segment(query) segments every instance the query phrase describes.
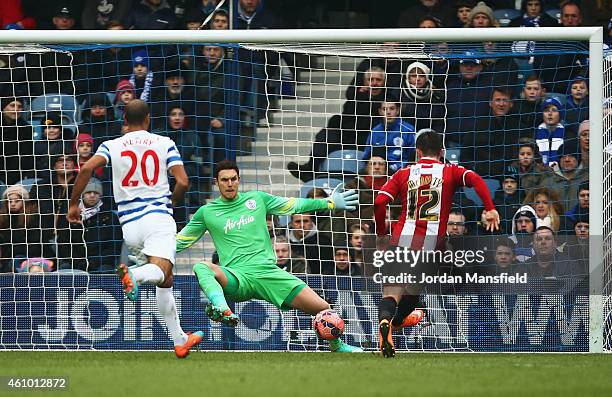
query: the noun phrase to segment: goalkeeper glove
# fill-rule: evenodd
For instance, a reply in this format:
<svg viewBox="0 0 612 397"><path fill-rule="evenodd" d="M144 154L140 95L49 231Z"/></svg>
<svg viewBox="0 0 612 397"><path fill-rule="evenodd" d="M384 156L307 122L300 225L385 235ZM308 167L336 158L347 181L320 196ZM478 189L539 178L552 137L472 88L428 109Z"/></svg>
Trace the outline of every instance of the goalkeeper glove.
<svg viewBox="0 0 612 397"><path fill-rule="evenodd" d="M328 208L332 210L341 210L354 211L357 209L358 201L358 193L354 190L343 191L344 189L344 184L340 183L332 192L330 196L327 198L328 202Z"/></svg>

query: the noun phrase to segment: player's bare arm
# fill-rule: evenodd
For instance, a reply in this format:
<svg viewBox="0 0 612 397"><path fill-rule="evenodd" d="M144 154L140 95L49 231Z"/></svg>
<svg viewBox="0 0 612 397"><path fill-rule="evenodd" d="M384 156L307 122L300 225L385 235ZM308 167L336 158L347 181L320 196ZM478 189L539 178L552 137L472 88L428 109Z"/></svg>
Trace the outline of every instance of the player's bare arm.
<svg viewBox="0 0 612 397"><path fill-rule="evenodd" d="M77 175L74 185L67 215L67 220L71 223L81 223L81 213L78 207L79 201L83 192L89 181L95 169L106 165L107 161L104 157L95 155L83 165Z"/></svg>

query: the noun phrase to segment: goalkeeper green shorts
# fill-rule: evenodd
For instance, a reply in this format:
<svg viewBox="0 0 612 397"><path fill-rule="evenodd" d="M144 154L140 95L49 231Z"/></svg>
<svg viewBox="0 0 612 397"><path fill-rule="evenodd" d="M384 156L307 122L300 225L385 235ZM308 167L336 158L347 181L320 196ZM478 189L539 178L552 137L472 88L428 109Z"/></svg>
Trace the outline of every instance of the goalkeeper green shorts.
<svg viewBox="0 0 612 397"><path fill-rule="evenodd" d="M235 302L247 301L251 299L259 299L264 300L274 305L281 310L287 310L291 309L290 304L300 291L307 286L304 282L292 274L285 271L275 266L250 266L247 268L236 268L222 267L228 278L235 277L238 282L238 287L236 291L226 291L226 298Z"/></svg>

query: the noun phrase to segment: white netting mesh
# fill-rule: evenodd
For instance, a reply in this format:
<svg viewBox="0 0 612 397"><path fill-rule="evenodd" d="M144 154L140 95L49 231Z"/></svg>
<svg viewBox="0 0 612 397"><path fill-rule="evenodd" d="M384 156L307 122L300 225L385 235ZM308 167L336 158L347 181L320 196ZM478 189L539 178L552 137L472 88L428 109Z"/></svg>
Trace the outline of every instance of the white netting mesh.
<svg viewBox="0 0 612 397"><path fill-rule="evenodd" d="M519 123L532 123L520 130L536 130L539 107L521 111L523 86L531 74L548 75L543 83L551 88L547 96L567 100L567 86L586 71L585 48L581 43L545 43L528 53L512 53L511 43L460 46L419 43L396 45L366 44L270 44L264 45L152 45L144 47L153 73L137 90L139 96L151 84L152 129L163 134L171 132L169 111L178 103L189 117L190 128L180 125L175 139L193 137L178 147L191 166L192 187L178 223L185 223L198 206L215 197L210 181L214 162L226 156L235 157L241 168L242 190L264 190L282 196L305 196L317 186L327 195L335 185L343 181L371 194L353 214L319 214L307 220L317 225L318 237L310 244L290 229L299 229L298 222L286 217L272 219L272 232L285 234L297 257L277 264L301 276L345 318L348 340L374 350L377 345L377 305L381 297L380 285L369 280L374 270L368 262L366 247L373 244L372 203L375 175L362 172L365 153L377 158L371 131L386 132L380 111L382 102L397 103L405 123L398 126L399 137L380 143L387 163L400 167L414 160L414 132L427 126L446 133L446 159L478 169L493 190L501 191L499 178L504 176L506 160L502 136L517 129L508 125L495 126L491 120L493 87L508 89ZM136 305L125 301L113 275L35 276L13 274L1 277L2 346L10 348L54 347L113 349L168 349L167 332L157 316L152 289L143 288L143 301ZM429 327L407 330L397 338L397 348L409 350L528 350L584 351L587 338L584 327L588 305L580 294L567 302L557 294L534 299L526 293L508 298L491 289L484 294L447 290L440 294L426 294L421 301L429 310ZM91 111L92 101L117 102L117 84L131 78L135 46L86 45L52 50L36 46L4 46L0 53L8 58L4 98L25 97L25 123L32 134L31 143L41 143L43 125L51 112L60 112L62 127L94 135L95 146L121 130L120 106L110 105L117 115L100 129L80 115ZM258 301L236 305L243 322L235 332L206 320L202 312L203 299L190 267L201 259L210 259L215 247L208 236L190 250L179 255L176 266L175 289L184 328L208 330L204 349L316 349L320 344L311 329L310 317L293 311L282 315L272 306ZM118 235L98 234L92 238L98 272L110 271L120 261L122 240ZM58 265L63 258L71 271L87 256L77 235L57 241L61 227L54 223L49 227ZM482 231L478 216L482 206L471 190L461 191L455 200L475 235ZM478 78L463 86L462 69L468 64L481 71ZM605 270L605 313L610 313L611 275L609 265ZM65 195L45 215L61 220ZM167 80L178 76L184 80L179 95L174 95ZM407 70L414 65L414 80L426 76L424 85L407 84ZM345 261L334 257L337 247L346 247L350 257ZM610 58L606 62L606 99L610 97ZM222 64L212 62L211 46L224 55ZM611 114L606 113L606 144L610 143ZM574 194L561 203L567 211L575 204ZM496 131L483 142L473 132ZM52 170L48 167L18 168L17 172ZM610 232L611 209L606 208L606 237ZM311 160L310 167L292 168L289 163L306 164ZM605 175L612 175L608 158ZM223 127L210 127L216 118ZM606 180L606 198L610 193L610 183ZM314 229L303 227L308 238ZM400 215L394 206L391 217ZM472 137L468 145L462 138Z"/></svg>

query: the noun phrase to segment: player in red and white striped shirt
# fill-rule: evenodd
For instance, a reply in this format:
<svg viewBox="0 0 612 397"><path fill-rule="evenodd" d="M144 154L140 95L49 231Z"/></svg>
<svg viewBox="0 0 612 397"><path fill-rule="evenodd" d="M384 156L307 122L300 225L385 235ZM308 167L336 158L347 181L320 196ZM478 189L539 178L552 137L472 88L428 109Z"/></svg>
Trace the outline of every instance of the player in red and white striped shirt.
<svg viewBox="0 0 612 397"><path fill-rule="evenodd" d="M377 239L377 249L382 250L392 247L406 247L414 251L443 249L447 223L452 204L452 198L456 190L461 186L473 187L484 203L488 230L497 230L499 226L499 215L495 209L488 187L482 178L474 172L458 165L444 164L439 161L442 156L443 145L441 135L432 130L421 130L416 141L417 163L397 171L382 188L375 200L375 216ZM415 310L422 286L418 283L404 285L384 285L383 290L383 298L379 306L380 336L380 349L385 357L393 357L395 352L392 337L392 325L398 327L417 324L422 318L424 314L422 310ZM386 206L398 197L402 200L402 211L398 222L393 228L390 242L385 223Z"/></svg>

